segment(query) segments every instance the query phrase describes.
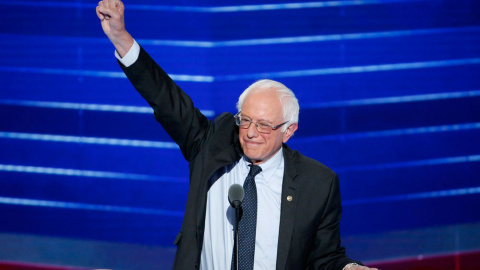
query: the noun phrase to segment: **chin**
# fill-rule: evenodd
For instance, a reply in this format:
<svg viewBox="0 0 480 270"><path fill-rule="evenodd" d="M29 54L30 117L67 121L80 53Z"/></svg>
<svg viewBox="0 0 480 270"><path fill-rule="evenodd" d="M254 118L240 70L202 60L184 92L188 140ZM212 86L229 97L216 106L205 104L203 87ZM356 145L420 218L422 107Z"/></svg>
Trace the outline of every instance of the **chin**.
<svg viewBox="0 0 480 270"><path fill-rule="evenodd" d="M253 163L257 163L262 161L262 157L251 152L253 151L244 151L244 155Z"/></svg>

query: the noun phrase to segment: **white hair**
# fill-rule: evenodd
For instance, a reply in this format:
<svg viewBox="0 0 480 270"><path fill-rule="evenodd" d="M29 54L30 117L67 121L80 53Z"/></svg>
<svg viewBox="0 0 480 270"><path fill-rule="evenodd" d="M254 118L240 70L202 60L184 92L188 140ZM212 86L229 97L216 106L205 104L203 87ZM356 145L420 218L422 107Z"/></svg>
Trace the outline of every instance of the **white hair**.
<svg viewBox="0 0 480 270"><path fill-rule="evenodd" d="M288 123L282 127L282 132L285 132L289 125L296 123L298 123L299 115L299 103L292 90L291 90L281 83L276 81L267 79L263 79L256 82L250 85L240 96L236 106L239 113L240 112L245 99L247 95L253 91L272 89L274 90L282 104L284 121L288 121Z"/></svg>

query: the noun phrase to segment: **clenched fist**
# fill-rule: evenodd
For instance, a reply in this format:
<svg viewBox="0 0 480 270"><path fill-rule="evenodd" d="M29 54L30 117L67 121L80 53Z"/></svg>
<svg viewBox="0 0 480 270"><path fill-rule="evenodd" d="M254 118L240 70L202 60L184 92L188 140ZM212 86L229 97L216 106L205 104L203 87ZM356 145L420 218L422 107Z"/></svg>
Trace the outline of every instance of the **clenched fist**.
<svg viewBox="0 0 480 270"><path fill-rule="evenodd" d="M125 27L124 16L125 7L123 3L119 0L104 0L99 2L98 6L96 8L96 12L101 22L102 28L104 32L110 40L114 45L117 51L122 58L126 54L131 47L133 43L133 39L130 34L126 31Z"/></svg>

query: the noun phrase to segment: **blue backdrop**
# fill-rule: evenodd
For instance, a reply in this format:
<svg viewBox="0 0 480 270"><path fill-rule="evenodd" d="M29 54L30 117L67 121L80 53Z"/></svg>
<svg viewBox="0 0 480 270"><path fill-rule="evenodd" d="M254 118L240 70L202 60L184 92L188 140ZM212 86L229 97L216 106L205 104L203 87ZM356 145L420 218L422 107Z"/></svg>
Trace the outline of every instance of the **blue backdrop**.
<svg viewBox="0 0 480 270"><path fill-rule="evenodd" d="M127 29L187 93L207 116L212 118L224 111L234 112L238 95L255 80L265 78L279 80L295 91L301 106L299 129L288 145L324 163L339 174L344 208L342 235L350 256L369 262L401 258L479 250L480 211L474 209L480 202L480 2L475 0L381 0L294 2L286 0L177 1L125 0ZM188 188L188 166L177 147L154 119L151 110L126 79L115 60L113 47L103 33L95 12L96 1L82 0L26 1L0 0L0 260L125 269L169 268L175 248L172 243L180 227Z"/></svg>

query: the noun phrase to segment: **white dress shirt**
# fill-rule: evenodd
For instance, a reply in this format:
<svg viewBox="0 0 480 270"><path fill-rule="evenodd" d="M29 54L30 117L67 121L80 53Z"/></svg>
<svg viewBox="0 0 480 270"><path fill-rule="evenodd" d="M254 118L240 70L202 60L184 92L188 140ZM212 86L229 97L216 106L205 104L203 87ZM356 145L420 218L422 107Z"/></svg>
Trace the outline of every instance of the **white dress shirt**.
<svg viewBox="0 0 480 270"><path fill-rule="evenodd" d="M250 170L249 163L245 157L235 163L225 167L218 173L223 174L208 190L204 238L201 259L201 269L205 270L216 269L230 269L231 265L234 241L234 234L235 212L228 200L228 190L232 184L243 184ZM280 217L281 196L284 168L283 152L280 150L271 158L259 166L263 169L255 178L257 190L257 226L255 248L254 269L275 269L276 264ZM213 175L213 179L218 178Z"/></svg>

